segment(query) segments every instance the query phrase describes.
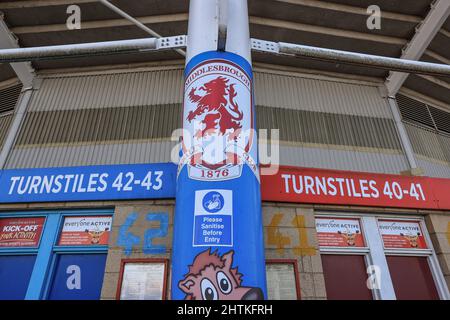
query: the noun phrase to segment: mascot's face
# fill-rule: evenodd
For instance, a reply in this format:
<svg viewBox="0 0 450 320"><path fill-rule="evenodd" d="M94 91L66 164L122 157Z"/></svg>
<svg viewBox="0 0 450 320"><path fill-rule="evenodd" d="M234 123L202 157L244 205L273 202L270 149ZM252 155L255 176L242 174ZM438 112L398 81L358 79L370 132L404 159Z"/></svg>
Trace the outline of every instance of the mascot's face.
<svg viewBox="0 0 450 320"><path fill-rule="evenodd" d="M232 267L233 251L231 251L222 257L223 266L218 266L212 261L197 274L188 274L184 279L179 282L179 288L187 294L186 298L196 300L259 300L264 298L262 292L259 288L245 287L241 286L240 276L237 276L237 272L232 272Z"/></svg>

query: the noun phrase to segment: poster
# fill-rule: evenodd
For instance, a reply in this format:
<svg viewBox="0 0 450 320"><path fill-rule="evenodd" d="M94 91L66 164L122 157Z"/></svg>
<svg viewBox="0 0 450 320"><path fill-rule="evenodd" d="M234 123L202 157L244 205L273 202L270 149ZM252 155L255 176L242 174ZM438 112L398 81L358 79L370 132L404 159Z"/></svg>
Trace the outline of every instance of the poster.
<svg viewBox="0 0 450 320"><path fill-rule="evenodd" d="M316 218L316 227L319 246L324 247L365 247L364 241L359 219L349 218Z"/></svg>
<svg viewBox="0 0 450 320"><path fill-rule="evenodd" d="M22 217L20 218L4 218L0 219L0 248L11 247L37 247L42 233L45 220L45 217Z"/></svg>
<svg viewBox="0 0 450 320"><path fill-rule="evenodd" d="M297 300L298 298L296 288L293 284L297 282L296 281L294 266L291 264L279 264L271 263L266 265L267 280L267 284L268 296L269 300Z"/></svg>
<svg viewBox="0 0 450 320"><path fill-rule="evenodd" d="M108 243L112 222L112 216L80 216L78 217L65 217L58 245L63 246L92 245L107 245Z"/></svg>
<svg viewBox="0 0 450 320"><path fill-rule="evenodd" d="M123 275L120 294L120 300L162 300L163 296L164 287L165 267L165 263L126 263L124 267Z"/></svg>
<svg viewBox="0 0 450 320"><path fill-rule="evenodd" d="M426 249L428 248L422 231L420 225L420 221L413 221L391 220L380 219L378 221L379 231L382 237L385 249Z"/></svg>

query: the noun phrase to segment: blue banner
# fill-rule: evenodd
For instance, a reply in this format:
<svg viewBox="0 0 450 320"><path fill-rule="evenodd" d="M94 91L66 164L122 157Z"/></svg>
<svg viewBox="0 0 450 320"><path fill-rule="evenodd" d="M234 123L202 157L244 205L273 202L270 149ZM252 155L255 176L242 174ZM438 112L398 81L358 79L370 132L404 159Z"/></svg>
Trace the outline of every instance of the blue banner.
<svg viewBox="0 0 450 320"><path fill-rule="evenodd" d="M175 192L176 166L171 163L159 163L155 164L109 165L51 168L25 169L17 169L0 171L0 203L43 202L74 201L110 200L131 199L152 199L175 198Z"/></svg>
<svg viewBox="0 0 450 320"><path fill-rule="evenodd" d="M183 124L183 137L181 147L181 157L177 174L177 186L174 228L172 299L203 300L259 300L267 298L266 287L260 187L257 154L257 143L253 97L253 78L250 64L240 56L226 52L214 52L203 53L193 58L186 67Z"/></svg>

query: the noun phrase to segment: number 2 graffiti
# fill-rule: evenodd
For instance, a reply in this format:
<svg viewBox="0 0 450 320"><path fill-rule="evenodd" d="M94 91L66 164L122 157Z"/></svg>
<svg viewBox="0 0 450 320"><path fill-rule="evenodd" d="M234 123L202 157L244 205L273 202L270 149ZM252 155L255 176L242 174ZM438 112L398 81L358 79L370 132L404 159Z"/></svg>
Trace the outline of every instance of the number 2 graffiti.
<svg viewBox="0 0 450 320"><path fill-rule="evenodd" d="M159 212L157 213L148 213L146 216L146 221L155 221L159 222L159 228L157 229L152 228L146 230L143 237L144 239L142 248L143 254L164 254L166 251L166 246L163 244L160 245L154 244L154 239L167 237L168 233L169 219L167 212ZM124 254L128 256L131 255L134 246L138 246L141 242L141 238L129 231L138 218L139 217L138 213L134 212L127 216L126 220L120 227L118 236L117 245L124 247Z"/></svg>

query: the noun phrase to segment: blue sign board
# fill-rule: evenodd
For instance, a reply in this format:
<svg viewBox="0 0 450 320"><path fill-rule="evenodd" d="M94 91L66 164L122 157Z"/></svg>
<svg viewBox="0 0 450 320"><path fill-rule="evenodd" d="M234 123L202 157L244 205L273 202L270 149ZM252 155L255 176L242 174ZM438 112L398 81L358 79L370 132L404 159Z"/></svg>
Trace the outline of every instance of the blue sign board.
<svg viewBox="0 0 450 320"><path fill-rule="evenodd" d="M72 167L1 170L0 172L0 203L40 202L106 200L135 199L175 198L175 188L176 166L171 163L158 163L156 164L109 165Z"/></svg>

